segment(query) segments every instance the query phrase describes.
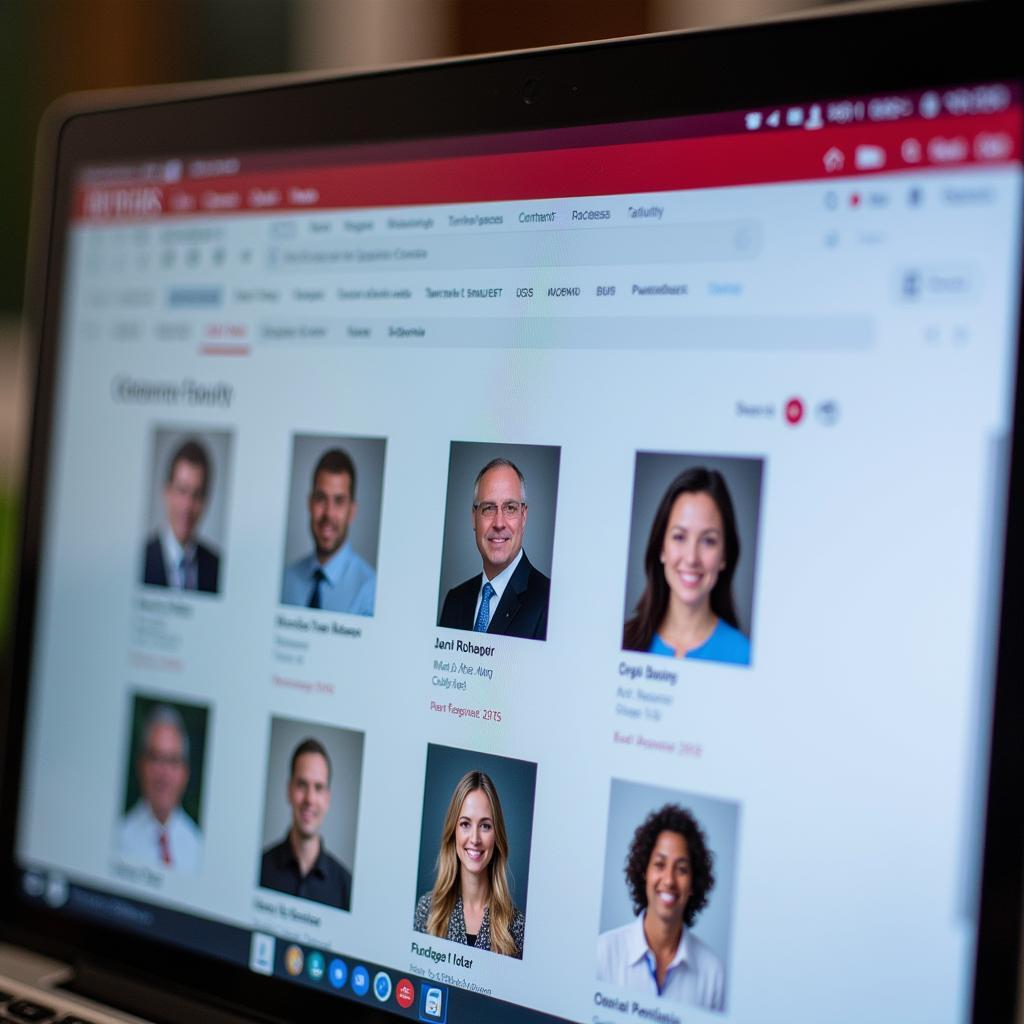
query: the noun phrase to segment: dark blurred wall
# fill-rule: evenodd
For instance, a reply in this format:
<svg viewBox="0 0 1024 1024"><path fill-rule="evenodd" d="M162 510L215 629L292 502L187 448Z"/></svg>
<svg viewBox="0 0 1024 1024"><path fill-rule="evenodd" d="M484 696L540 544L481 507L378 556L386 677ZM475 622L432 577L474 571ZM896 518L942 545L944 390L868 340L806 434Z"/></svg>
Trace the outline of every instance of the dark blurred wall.
<svg viewBox="0 0 1024 1024"><path fill-rule="evenodd" d="M0 180L0 313L17 311L21 308L30 183L36 130L43 110L57 97L70 91L281 71L289 68L291 14L290 0L4 0L0 5L0 58L4 71L4 102L0 104L1 153Z"/></svg>
<svg viewBox="0 0 1024 1024"><path fill-rule="evenodd" d="M33 161L38 123L46 107L59 96L72 91L285 71L290 67L294 4L288 0L0 0L0 201L0 662L8 623L13 551L16 529L18 471L23 455L27 404L26 362L19 347Z"/></svg>
<svg viewBox="0 0 1024 1024"><path fill-rule="evenodd" d="M563 0L557 3L537 0L455 0L453 53L475 53L506 49L521 49L598 38L609 38L639 34L649 31L653 5L647 0L634 0L625 3L620 0Z"/></svg>

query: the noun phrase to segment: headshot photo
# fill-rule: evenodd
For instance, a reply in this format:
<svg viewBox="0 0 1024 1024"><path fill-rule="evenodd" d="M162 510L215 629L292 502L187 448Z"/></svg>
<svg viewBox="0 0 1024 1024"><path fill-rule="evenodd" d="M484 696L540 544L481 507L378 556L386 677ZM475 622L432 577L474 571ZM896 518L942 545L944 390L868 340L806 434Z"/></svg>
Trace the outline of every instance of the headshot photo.
<svg viewBox="0 0 1024 1024"><path fill-rule="evenodd" d="M739 806L727 801L618 780L612 780L597 965L597 979L624 990L718 1012L726 1009L726 960L730 943Z"/></svg>
<svg viewBox="0 0 1024 1024"><path fill-rule="evenodd" d="M226 512L226 491L230 436L227 432L196 432L159 428L154 433L152 476L148 506L147 536L143 559L143 584L183 591L219 593L222 581L222 550Z"/></svg>
<svg viewBox="0 0 1024 1024"><path fill-rule="evenodd" d="M374 615L385 449L385 439L296 435L293 442L281 604L366 616Z"/></svg>
<svg viewBox="0 0 1024 1024"><path fill-rule="evenodd" d="M559 447L455 442L451 443L439 600L438 626L536 640L546 640L560 452Z"/></svg>
<svg viewBox="0 0 1024 1024"><path fill-rule="evenodd" d="M131 730L123 815L117 827L116 846L118 855L128 862L153 868L193 873L199 870L202 858L201 805L202 779L207 728L208 708L137 694L132 701Z"/></svg>
<svg viewBox="0 0 1024 1024"><path fill-rule="evenodd" d="M639 452L636 459L622 645L624 650L748 666L751 662L751 633L756 556L763 470L761 459Z"/></svg>
<svg viewBox="0 0 1024 1024"><path fill-rule="evenodd" d="M521 959L524 950L529 862L536 777L535 763L431 744L428 748L414 930L486 951Z"/></svg>
<svg viewBox="0 0 1024 1024"><path fill-rule="evenodd" d="M358 731L274 717L271 724L259 886L346 911L351 909L353 871L362 773L364 734Z"/></svg>

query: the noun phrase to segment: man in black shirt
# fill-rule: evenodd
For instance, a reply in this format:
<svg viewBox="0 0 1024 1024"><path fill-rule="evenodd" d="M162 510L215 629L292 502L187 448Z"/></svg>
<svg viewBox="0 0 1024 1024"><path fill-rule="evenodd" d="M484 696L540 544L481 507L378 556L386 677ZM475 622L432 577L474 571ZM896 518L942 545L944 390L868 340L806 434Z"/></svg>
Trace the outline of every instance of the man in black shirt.
<svg viewBox="0 0 1024 1024"><path fill-rule="evenodd" d="M292 825L282 842L265 850L262 859L260 886L345 910L349 910L351 891L351 873L325 850L321 835L321 827L330 805L331 764L326 750L317 739L309 738L299 744L292 755L287 797L292 810Z"/></svg>

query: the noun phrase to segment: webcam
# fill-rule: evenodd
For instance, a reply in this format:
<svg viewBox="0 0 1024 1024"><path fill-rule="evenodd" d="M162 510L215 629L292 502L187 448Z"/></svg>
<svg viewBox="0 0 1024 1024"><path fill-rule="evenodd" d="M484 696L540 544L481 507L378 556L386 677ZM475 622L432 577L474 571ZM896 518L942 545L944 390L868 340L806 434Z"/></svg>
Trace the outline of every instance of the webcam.
<svg viewBox="0 0 1024 1024"><path fill-rule="evenodd" d="M530 78L524 82L522 89L522 102L527 105L532 105L540 101L543 90L543 83L540 79Z"/></svg>

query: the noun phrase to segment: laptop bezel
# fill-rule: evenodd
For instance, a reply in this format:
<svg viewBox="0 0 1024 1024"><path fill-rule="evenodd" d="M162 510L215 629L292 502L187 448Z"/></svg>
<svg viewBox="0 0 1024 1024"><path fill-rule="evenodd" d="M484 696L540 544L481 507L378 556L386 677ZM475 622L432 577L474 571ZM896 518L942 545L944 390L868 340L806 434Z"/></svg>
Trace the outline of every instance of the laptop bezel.
<svg viewBox="0 0 1024 1024"><path fill-rule="evenodd" d="M84 958L248 1011L286 1017L327 1011L383 1021L396 1019L384 1012L310 991L152 940L28 905L17 898L17 873L13 854L38 576L44 540L41 534L50 454L65 239L75 169L88 162L496 134L628 122L923 87L1024 78L1024 64L1005 7L992 2L827 15L735 29L689 33L464 60L314 80L306 78L205 85L70 102L53 111L41 134L27 311L36 357L31 438L27 467L0 812L0 900L4 906L1 936L70 960ZM1012 528L1007 531L977 952L973 1020L1010 1020L1015 1006L1020 952L1024 827L1019 809L1024 759L1020 686L1024 656L1019 627L1022 609L1022 545ZM1024 509L1022 378L1018 367L1006 522L1015 523Z"/></svg>

